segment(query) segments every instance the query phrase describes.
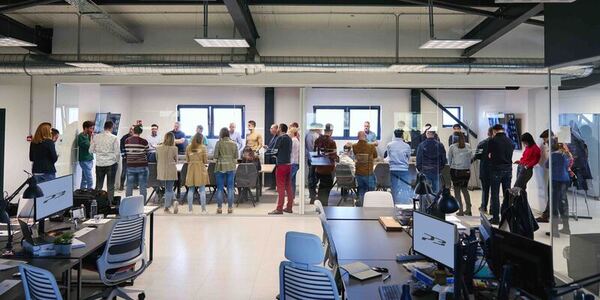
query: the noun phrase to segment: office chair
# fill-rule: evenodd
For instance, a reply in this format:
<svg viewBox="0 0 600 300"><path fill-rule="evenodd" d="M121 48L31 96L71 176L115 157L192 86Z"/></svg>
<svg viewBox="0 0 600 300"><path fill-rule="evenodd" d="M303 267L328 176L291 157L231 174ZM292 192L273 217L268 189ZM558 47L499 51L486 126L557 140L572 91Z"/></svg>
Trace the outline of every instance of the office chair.
<svg viewBox="0 0 600 300"><path fill-rule="evenodd" d="M63 299L61 295L55 278L53 274L47 270L35 267L26 264L22 264L18 267L20 272L26 300L35 300L39 299L50 300L61 300Z"/></svg>
<svg viewBox="0 0 600 300"><path fill-rule="evenodd" d="M324 255L323 248L319 239L316 235L312 234L297 232L286 232L285 257L289 260L281 262L279 270L280 278L280 300L293 299L324 299L339 300L340 296L338 290L332 271L318 265L323 261Z"/></svg>
<svg viewBox="0 0 600 300"><path fill-rule="evenodd" d="M209 162L207 170L209 178L209 184L205 187L210 190L212 189L212 192L211 196L208 201L209 205L211 203L213 199L216 194L217 189L216 188L216 182L215 171L216 163L214 162Z"/></svg>
<svg viewBox="0 0 600 300"><path fill-rule="evenodd" d="M376 189L378 191L387 191L392 188L391 187L391 178L390 165L387 163L380 163L375 166L374 170L374 174L376 178L376 184L377 182Z"/></svg>
<svg viewBox="0 0 600 300"><path fill-rule="evenodd" d="M87 299L111 299L116 296L126 299L134 300L126 294L128 293L138 293L138 299L144 299L145 295L143 290L125 289L117 285L133 280L143 273L147 265L145 241L146 225L147 219L143 211L143 196L133 196L122 199L119 209L119 218L112 230L103 253L96 261L98 270L102 283L108 287L103 293L93 296Z"/></svg>
<svg viewBox="0 0 600 300"><path fill-rule="evenodd" d="M252 188L258 189L258 171L256 165L253 163L242 163L238 165L235 176L235 186L239 189L239 193L238 197L236 201L236 208L241 202L249 199L252 203L253 207L255 207L256 201L256 197L252 193L251 187Z"/></svg>
<svg viewBox="0 0 600 300"><path fill-rule="evenodd" d="M162 194L161 189L162 185L160 181L158 181L157 176L157 163L148 163L148 168L149 172L148 175L147 186L148 188L152 188L152 192L146 200L146 205L154 196L158 197L152 202L159 202L162 197Z"/></svg>
<svg viewBox="0 0 600 300"><path fill-rule="evenodd" d="M335 171L336 181L337 186L341 189L342 198L338 201L337 206L339 206L341 202L346 202L348 196L352 196L352 194L356 195L358 194L357 189L355 178L349 165L342 164L338 164Z"/></svg>
<svg viewBox="0 0 600 300"><path fill-rule="evenodd" d="M363 207L394 207L394 203L392 193L385 191L370 191L365 194L364 200Z"/></svg>
<svg viewBox="0 0 600 300"><path fill-rule="evenodd" d="M178 175L178 181L179 187L184 187L187 189L186 190L182 198L183 199L187 199L187 195L189 191L187 185L185 184L186 182L188 168L188 164L186 161L182 166L182 168ZM195 197L191 198L194 199L194 198Z"/></svg>

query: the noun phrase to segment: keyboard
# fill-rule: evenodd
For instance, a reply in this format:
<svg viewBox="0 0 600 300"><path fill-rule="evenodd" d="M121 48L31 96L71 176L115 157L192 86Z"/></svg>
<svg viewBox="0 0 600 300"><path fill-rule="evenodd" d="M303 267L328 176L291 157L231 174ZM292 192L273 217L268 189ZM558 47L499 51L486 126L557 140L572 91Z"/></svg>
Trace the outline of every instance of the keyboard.
<svg viewBox="0 0 600 300"><path fill-rule="evenodd" d="M75 232L74 235L75 238L78 238L94 230L96 228L90 227L85 227Z"/></svg>
<svg viewBox="0 0 600 300"><path fill-rule="evenodd" d="M381 300L401 300L402 292L402 286L400 285L384 285L379 287L379 292Z"/></svg>

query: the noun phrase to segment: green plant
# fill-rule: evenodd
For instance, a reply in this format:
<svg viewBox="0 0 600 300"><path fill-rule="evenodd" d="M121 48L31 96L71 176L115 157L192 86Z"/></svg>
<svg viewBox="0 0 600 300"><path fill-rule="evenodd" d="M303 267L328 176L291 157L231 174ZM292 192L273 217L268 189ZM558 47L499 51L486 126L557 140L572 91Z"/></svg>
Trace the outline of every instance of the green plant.
<svg viewBox="0 0 600 300"><path fill-rule="evenodd" d="M59 236L54 240L54 244L61 245L68 245L72 244L73 238L74 238L74 234L70 232L65 232Z"/></svg>

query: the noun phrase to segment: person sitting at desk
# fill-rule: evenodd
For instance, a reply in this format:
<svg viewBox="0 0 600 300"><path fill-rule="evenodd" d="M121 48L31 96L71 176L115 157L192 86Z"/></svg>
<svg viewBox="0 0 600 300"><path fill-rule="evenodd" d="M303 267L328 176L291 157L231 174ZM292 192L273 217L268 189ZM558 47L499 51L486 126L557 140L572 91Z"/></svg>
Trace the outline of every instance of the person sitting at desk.
<svg viewBox="0 0 600 300"><path fill-rule="evenodd" d="M324 134L319 137L315 142L314 151L318 152L325 155L330 159L331 163L330 165L323 165L315 166L315 171L318 183L318 198L321 202L323 206L327 206L330 192L333 187L333 175L335 168L335 163L338 159L337 152L337 146L335 142L332 138L333 130L333 125L328 123L325 126Z"/></svg>
<svg viewBox="0 0 600 300"><path fill-rule="evenodd" d="M173 132L167 132L164 137L163 143L156 147L157 171L157 180L164 182L165 186L165 201L164 208L165 212L169 212L169 208L174 197L174 184L178 177L177 174L178 150L175 144ZM173 211L176 215L178 212L178 202L176 199L173 203Z"/></svg>
<svg viewBox="0 0 600 300"><path fill-rule="evenodd" d="M260 159L257 155L255 151L249 146L247 146L242 150L242 154L241 161L243 163L253 163L256 165L257 171L261 172L261 164Z"/></svg>
<svg viewBox="0 0 600 300"><path fill-rule="evenodd" d="M353 176L355 175L355 173L356 165L354 160L354 156L352 152L352 143L346 143L343 148L343 152L339 155L339 165L345 165L349 166Z"/></svg>
<svg viewBox="0 0 600 300"><path fill-rule="evenodd" d="M175 143L178 148L178 153L183 154L185 151L187 144L186 138L185 140L186 135L184 132L180 130L181 125L180 122L175 122L173 128L173 130L171 131L174 135L175 139Z"/></svg>
<svg viewBox="0 0 600 300"><path fill-rule="evenodd" d="M206 147L203 143L203 136L197 133L192 138L191 143L186 150L186 157L188 165L187 174L185 180L188 191L187 192L187 199L190 213L194 209L192 208L194 196L197 188L199 192L202 214L207 214L206 205L206 191L205 187L209 182L209 177L206 165L208 162L208 156Z"/></svg>
<svg viewBox="0 0 600 300"><path fill-rule="evenodd" d="M356 178L358 187L359 201L358 206L362 206L362 202L367 191L374 191L376 186L376 179L374 175L374 161L378 156L376 146L367 142L367 134L363 131L358 131L358 142L352 146L353 151L356 161Z"/></svg>

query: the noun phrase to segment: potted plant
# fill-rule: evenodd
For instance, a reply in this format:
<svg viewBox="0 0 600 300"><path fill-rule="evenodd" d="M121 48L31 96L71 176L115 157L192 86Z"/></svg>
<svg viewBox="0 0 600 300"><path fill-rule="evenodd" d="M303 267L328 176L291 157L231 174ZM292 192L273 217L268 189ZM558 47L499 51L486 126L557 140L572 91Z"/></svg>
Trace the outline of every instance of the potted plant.
<svg viewBox="0 0 600 300"><path fill-rule="evenodd" d="M70 255L71 251L71 247L74 236L74 234L70 232L66 232L58 236L54 241L54 247L57 255Z"/></svg>

